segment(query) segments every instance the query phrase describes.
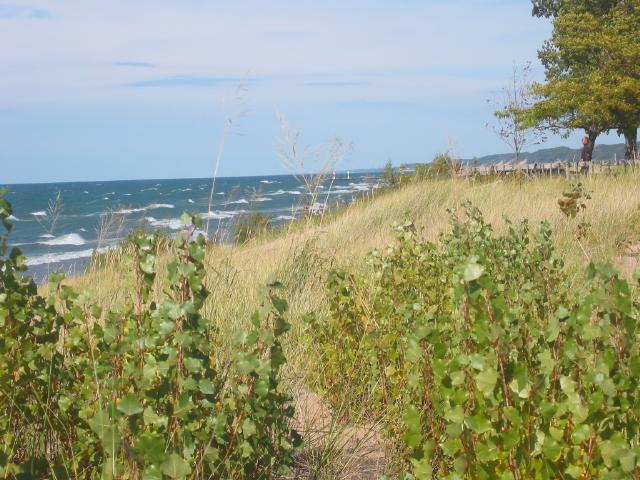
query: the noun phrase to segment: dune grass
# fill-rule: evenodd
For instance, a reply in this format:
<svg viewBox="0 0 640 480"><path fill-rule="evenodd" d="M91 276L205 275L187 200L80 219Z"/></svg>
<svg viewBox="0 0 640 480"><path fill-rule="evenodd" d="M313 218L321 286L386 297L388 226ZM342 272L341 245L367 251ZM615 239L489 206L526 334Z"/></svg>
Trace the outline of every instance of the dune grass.
<svg viewBox="0 0 640 480"><path fill-rule="evenodd" d="M563 177L520 179L489 178L478 181L457 178L407 182L401 188L377 194L375 198L364 199L322 218L296 221L288 228L253 239L242 245L208 245L205 262L210 293L203 310L203 317L211 319L221 357L229 354L224 348L238 329L247 327L248 319L258 303L260 286L276 279L285 285L284 296L290 304L290 318L293 328L284 343L288 360L285 380L297 395L297 404L303 403L316 388L309 384L308 340L304 315L313 311L321 320L328 312L325 285L329 271L341 267L367 276L367 252L384 247L393 241L395 225L408 221L414 222L426 240L437 241L439 233L448 229L449 209L457 209L464 201L470 201L484 213L487 222L499 231L505 227L507 218L514 222L527 219L533 227L540 221L549 221L558 253L563 258L574 287L580 289L584 266L591 261L614 263L630 276L635 265L625 254L640 241L640 173L634 171L613 176ZM351 418L351 426L341 420L350 418L350 411L331 412L326 407L310 408L323 417L332 416L331 420L321 419L320 424L330 425L329 431L320 435L307 425L300 428L308 432L307 441L315 450L306 452L305 478L326 478L326 471L348 472L345 466L350 463L361 465L355 458L376 442L375 419ZM129 295L133 281L130 265L121 251L113 251L103 258L100 264L83 275L65 281L77 288L90 288L99 303L107 307ZM586 211L577 218L567 218L560 210L557 200L579 180L590 193ZM370 426L357 433L358 438L374 438L365 442L343 440L352 436L354 423L366 425ZM577 240L577 228L580 221L589 223L586 238ZM158 297L165 285L161 273L153 287ZM343 437L341 452L335 449L337 437ZM319 420L304 418L308 424L317 424ZM302 412L308 405L296 405ZM345 472L339 478L351 478Z"/></svg>
<svg viewBox="0 0 640 480"><path fill-rule="evenodd" d="M447 209L458 208L465 201L470 201L483 212L488 222L498 230L504 227L506 217L515 222L526 219L533 225L541 221L550 222L558 250L569 270L578 282L581 268L590 261L609 262L622 266L621 258L628 245L640 239L640 174L634 172L615 176L594 176L579 179L591 194L584 217L590 225L586 238L579 242L576 238L578 220L567 218L559 209L557 201L577 180L562 177L540 178L530 180L496 179L480 182L457 179L432 180L408 183L400 189L381 194L372 199L360 201L320 221L316 219L300 222L275 238L271 235L255 239L243 245L211 245L207 251L208 284L211 294L205 307L205 313L215 320L223 333L235 329L254 307L258 297L258 288L269 280L279 280L286 285L293 318L310 311L322 311L324 300L323 290L327 272L334 268L365 269L365 255L373 249L385 247L393 238L393 226L406 221L413 221L427 240L437 240L438 234L447 228L448 218ZM93 288L99 301L107 305L127 294L126 263L117 259L105 262L105 266L69 280L75 286ZM161 277L155 291L161 291Z"/></svg>

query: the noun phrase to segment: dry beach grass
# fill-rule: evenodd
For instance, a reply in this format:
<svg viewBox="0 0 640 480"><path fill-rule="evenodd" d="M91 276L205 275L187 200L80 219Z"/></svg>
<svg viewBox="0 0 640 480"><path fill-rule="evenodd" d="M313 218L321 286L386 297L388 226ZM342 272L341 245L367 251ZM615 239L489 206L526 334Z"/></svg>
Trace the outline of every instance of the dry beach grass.
<svg viewBox="0 0 640 480"><path fill-rule="evenodd" d="M640 236L640 174L635 171L616 175L578 178L592 195L583 217L590 225L586 239L576 240L577 219L567 219L558 207L558 199L578 180L559 177L524 180L499 178L478 182L458 178L411 182L399 189L379 194L376 198L359 201L322 221L299 222L286 234L257 238L241 246L213 245L209 247L207 261L210 296L202 313L211 320L222 346L238 328L245 326L258 301L258 288L271 280L278 280L286 285L285 295L290 305L290 320L294 327L287 340L287 382L297 392L298 426L305 436L307 446L300 458L299 475L308 478L375 478L384 471L384 447L377 434L375 418L354 418L347 412L337 412L326 407L312 384L308 383L304 314L313 311L321 317L327 312L325 284L327 274L332 268L345 267L367 274L366 255L370 250L383 247L393 241L393 226L406 220L414 221L426 239L436 241L439 233L447 228L448 219L447 208L457 208L468 199L483 212L488 222L498 229L505 228L505 217L515 221L528 219L532 225L544 220L550 223L558 250L568 268L576 288L580 288L581 270L591 260L614 263L630 276L636 265L635 257ZM127 265L116 254L102 266L67 281L77 287L89 287L102 304L108 305L127 295L129 279L121 274ZM162 290L162 278L157 278L156 292Z"/></svg>

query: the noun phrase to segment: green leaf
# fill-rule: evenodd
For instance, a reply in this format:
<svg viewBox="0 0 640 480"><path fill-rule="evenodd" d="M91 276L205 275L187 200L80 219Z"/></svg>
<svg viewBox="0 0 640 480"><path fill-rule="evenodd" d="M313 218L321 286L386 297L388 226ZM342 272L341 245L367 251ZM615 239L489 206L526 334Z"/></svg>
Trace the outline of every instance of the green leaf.
<svg viewBox="0 0 640 480"><path fill-rule="evenodd" d="M404 435L404 440L410 448L418 448L422 442L422 431L420 414L414 406L410 406L406 411L403 419L406 427L406 431Z"/></svg>
<svg viewBox="0 0 640 480"><path fill-rule="evenodd" d="M175 453L173 453L162 463L161 468L162 473L173 479L181 479L185 477L191 473L191 469L188 463L181 457Z"/></svg>
<svg viewBox="0 0 640 480"><path fill-rule="evenodd" d="M488 368L483 371L477 374L475 377L477 387L485 396L489 396L493 391L499 376L497 371L492 368Z"/></svg>
<svg viewBox="0 0 640 480"><path fill-rule="evenodd" d="M492 428L491 422L482 415L478 415L465 418L464 422L466 426L475 432L479 434L485 433L491 430Z"/></svg>
<svg viewBox="0 0 640 480"><path fill-rule="evenodd" d="M143 407L137 399L135 395L132 394L128 394L117 404L117 410L128 416L134 415L143 412Z"/></svg>
<svg viewBox="0 0 640 480"><path fill-rule="evenodd" d="M466 282L474 281L480 278L483 274L485 270L483 266L478 264L474 262L475 263L468 263L465 267L463 274L463 277Z"/></svg>

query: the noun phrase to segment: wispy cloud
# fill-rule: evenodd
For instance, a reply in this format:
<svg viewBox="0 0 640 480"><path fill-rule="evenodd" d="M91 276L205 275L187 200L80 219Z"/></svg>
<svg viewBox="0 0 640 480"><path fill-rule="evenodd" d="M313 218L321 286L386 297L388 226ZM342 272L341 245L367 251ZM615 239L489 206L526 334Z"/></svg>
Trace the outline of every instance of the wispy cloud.
<svg viewBox="0 0 640 480"><path fill-rule="evenodd" d="M21 18L38 19L47 19L51 17L51 15L49 11L45 9L11 4L0 4L0 20L5 20Z"/></svg>
<svg viewBox="0 0 640 480"><path fill-rule="evenodd" d="M368 86L372 83L368 81L314 81L312 82L308 82L303 85L313 87L347 87L364 86Z"/></svg>
<svg viewBox="0 0 640 480"><path fill-rule="evenodd" d="M152 63L135 61L121 61L117 62L114 62L113 65L116 66L120 67L141 68L154 68L158 65Z"/></svg>
<svg viewBox="0 0 640 480"><path fill-rule="evenodd" d="M247 80L240 77L221 77L209 76L187 75L179 75L177 76L145 80L126 83L125 87L142 88L165 87L206 87L224 85L234 85L242 82L247 83ZM251 80L248 82L252 83L256 80Z"/></svg>

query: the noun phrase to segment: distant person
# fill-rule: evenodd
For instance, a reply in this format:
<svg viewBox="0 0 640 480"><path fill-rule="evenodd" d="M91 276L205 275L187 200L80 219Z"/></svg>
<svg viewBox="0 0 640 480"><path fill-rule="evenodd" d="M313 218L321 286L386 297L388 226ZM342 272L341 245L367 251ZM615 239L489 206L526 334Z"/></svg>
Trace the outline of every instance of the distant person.
<svg viewBox="0 0 640 480"><path fill-rule="evenodd" d="M589 166L592 159L592 154L593 148L591 140L587 135L582 138L582 145L583 145L581 153L581 162L582 164L581 169L581 173L586 174L589 170Z"/></svg>
<svg viewBox="0 0 640 480"><path fill-rule="evenodd" d="M589 137L585 135L582 139L582 144L583 146L581 154L581 160L584 162L590 162L592 159L592 154L593 148L592 143Z"/></svg>

